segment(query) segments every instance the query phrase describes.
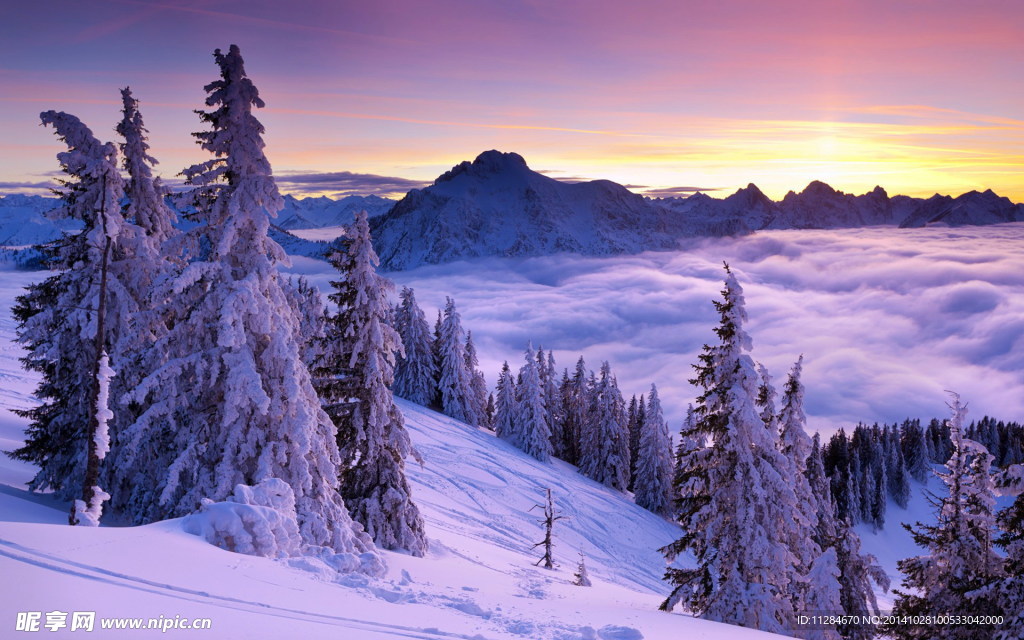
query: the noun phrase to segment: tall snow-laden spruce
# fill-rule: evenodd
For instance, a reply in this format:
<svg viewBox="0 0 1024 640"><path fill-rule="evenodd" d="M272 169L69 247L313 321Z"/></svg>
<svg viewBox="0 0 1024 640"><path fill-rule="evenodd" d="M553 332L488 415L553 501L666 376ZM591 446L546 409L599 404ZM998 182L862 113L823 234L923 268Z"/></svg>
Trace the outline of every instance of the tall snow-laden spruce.
<svg viewBox="0 0 1024 640"><path fill-rule="evenodd" d="M479 362L471 331L468 331L466 339L465 352L466 366L469 377L470 397L470 404L474 418L472 424L490 429L493 426L488 423L487 410L487 400L488 392L485 377L479 369Z"/></svg>
<svg viewBox="0 0 1024 640"><path fill-rule="evenodd" d="M432 402L436 393L435 382L435 365L433 357L431 333L423 311L416 302L415 293L411 288L403 287L400 294L400 303L396 313L396 327L404 345L404 355L399 355L395 368L395 378L394 391L395 395L420 405L427 406Z"/></svg>
<svg viewBox="0 0 1024 640"><path fill-rule="evenodd" d="M517 385L517 408L515 421L517 425L515 430L518 435L517 446L530 455L544 463L550 459L552 448L546 410L544 405L542 384L538 369L542 366L530 344L525 353L525 361L520 370L521 384Z"/></svg>
<svg viewBox="0 0 1024 640"><path fill-rule="evenodd" d="M561 430L562 442L559 448L561 458L571 464L578 464L580 460L581 440L588 414L589 400L588 372L582 355L578 360L572 378L568 377L567 371L560 390L562 410L562 425Z"/></svg>
<svg viewBox="0 0 1024 640"><path fill-rule="evenodd" d="M640 435L638 444L634 490L636 504L657 514L665 516L672 511L672 481L674 472L672 445L667 424L664 418L656 386L652 384L644 411L644 419L640 426Z"/></svg>
<svg viewBox="0 0 1024 640"><path fill-rule="evenodd" d="M125 189L127 200L125 216L143 230L158 252L163 244L175 233L173 224L177 216L164 200L167 193L159 178L154 178L152 169L158 162L149 152L150 148L147 139L147 133L137 99L133 95L129 87L121 89L123 117L115 129L125 139L121 146L124 167L129 177Z"/></svg>
<svg viewBox="0 0 1024 640"><path fill-rule="evenodd" d="M806 431L806 416L804 412L804 388L801 380L803 364L802 354L791 369L786 381L782 401L782 409L775 421L779 429L779 449L782 454L782 465L779 472L791 479L789 483L797 500L797 510L802 517L790 523L788 527L791 536L788 542L799 562L797 570L801 576L807 576L815 563L819 565L815 576L828 580L833 568L821 566L827 559L818 559L824 549L814 541L814 532L818 517L819 507L806 476L808 459L812 452L812 442ZM805 599L814 595L815 585L805 581L803 587L794 593L794 607L798 610L807 610Z"/></svg>
<svg viewBox="0 0 1024 640"><path fill-rule="evenodd" d="M177 322L155 347L166 355L166 363L146 377L132 394L146 409L124 435L131 450L139 453L151 442L162 442L161 457L121 461L125 465L158 465L157 485L143 488L151 519L183 515L196 509L204 498L219 502L229 497L237 485L254 485L274 477L285 481L294 493L296 518L305 544L332 549L337 569L380 574L384 567L369 536L350 518L338 490L340 459L332 421L322 408L300 351L300 322L283 287L278 265L287 260L281 247L267 237L270 218L283 207L262 142L263 127L251 112L264 104L245 72L238 46L232 45L227 53L213 53L222 77L206 86L208 111L197 112L211 130L194 134L202 148L216 157L184 171L189 184L195 186L199 225L189 232L193 258L164 290L164 299L176 309Z"/></svg>
<svg viewBox="0 0 1024 640"><path fill-rule="evenodd" d="M1003 560L993 548L995 490L990 473L991 456L984 446L964 436L966 408L957 394L952 393L949 427L953 448L944 472L938 474L949 492L939 503L938 522L934 525L904 526L912 533L916 544L927 549L928 554L898 561L898 567L905 576L902 585L907 591L896 591L893 613L897 616L989 615L1002 613L990 599L981 595L1003 574ZM978 637L978 628L968 625L937 623L910 626L894 624L886 629L891 637L901 639L967 640Z"/></svg>
<svg viewBox="0 0 1024 640"><path fill-rule="evenodd" d="M341 279L331 283L335 290L329 297L337 306L337 312L328 319L324 351L314 369L315 385L325 408L337 427L339 451L342 459L341 494L352 517L362 525L378 546L419 556L425 555L427 545L422 517L411 498L411 490L404 471L404 459L413 452L403 416L395 404L391 389L394 377L395 354L403 352L400 336L387 322L389 303L387 297L394 285L375 271L379 260L372 246L367 213L363 211L356 214L353 226L346 239L347 252L332 256L332 262L341 272Z"/></svg>
<svg viewBox="0 0 1024 640"><path fill-rule="evenodd" d="M702 389L695 412L696 423L690 437L709 437L711 445L689 452L683 465L679 521L686 534L661 550L670 561L689 550L697 561L694 568L669 567L665 579L675 586L661 608L669 610L681 602L690 611L706 619L775 632L788 632L794 625L792 586L802 581L795 571L799 561L787 544L792 539L791 524L802 519L791 484L794 479L779 473L785 466L776 447L777 435L766 429L756 405L760 377L748 353L752 342L744 329L746 318L742 289L727 265L723 301L714 301L722 322L715 330L720 343L704 347L692 383Z"/></svg>
<svg viewBox="0 0 1024 640"><path fill-rule="evenodd" d="M1024 464L1017 464L1004 469L997 477L995 490L998 495L1008 497L1015 496L1014 502L997 513L997 525L1002 532L994 542L1005 550L1005 559L1003 576L996 580L979 594L997 605L1003 612L1008 612L1002 624L995 629L993 640L1020 640L1020 630L1024 628Z"/></svg>
<svg viewBox="0 0 1024 640"><path fill-rule="evenodd" d="M465 335L461 325L461 318L452 299L447 297L443 317L439 319L434 345L434 350L438 380L438 393L441 412L457 420L476 426L472 384L472 373L466 363Z"/></svg>
<svg viewBox="0 0 1024 640"><path fill-rule="evenodd" d="M797 570L803 579L792 592L793 607L798 611L841 612L842 594L840 554L836 547L836 525L817 436L812 442L806 431L806 417L804 411L804 388L802 382L803 356L800 356L790 371L784 387L781 411L775 421L779 429L779 448L791 468L786 471L791 477L798 508L803 517L801 521L792 523L790 545L799 563ZM839 638L839 633L834 625L825 625L807 631L806 638L821 640Z"/></svg>
<svg viewBox="0 0 1024 640"><path fill-rule="evenodd" d="M590 404L587 418L582 427L579 463L580 472L592 479L620 491L627 491L630 473L629 438L624 402L609 364L606 360L602 365L599 378L589 396Z"/></svg>
<svg viewBox="0 0 1024 640"><path fill-rule="evenodd" d="M99 488L101 450L108 448L108 435L100 436L110 419L108 401L110 376L107 356L130 331L130 321L137 308L127 247L139 234L138 228L126 222L122 216L123 182L117 168L117 151L112 143L101 143L76 116L50 110L39 115L43 124L51 126L69 149L56 156L66 176L61 204L52 215L80 220L84 228L80 234L64 237L48 251L57 274L29 287L13 309L18 323L18 340L29 352L22 362L27 369L42 374L35 394L41 406L16 413L31 420L24 445L9 455L40 467L29 486L32 491L51 489L63 500L77 500L68 521L98 523L100 504L110 496Z"/></svg>
<svg viewBox="0 0 1024 640"><path fill-rule="evenodd" d="M518 409L517 402L517 394L511 370L506 360L498 377L496 396L494 423L495 434L500 438L519 448L521 438L518 431L517 416Z"/></svg>
<svg viewBox="0 0 1024 640"><path fill-rule="evenodd" d="M553 455L559 448L559 443L563 442L561 412L561 398L553 354L550 349L546 355L541 347L537 349L537 368L541 387L547 425L550 436Z"/></svg>
<svg viewBox="0 0 1024 640"><path fill-rule="evenodd" d="M125 141L121 145L123 168L127 173L123 214L126 221L136 227L136 232L126 236L115 253L123 267L132 276L127 282L136 307L131 319L131 329L122 333L112 352L118 371L111 384L111 405L114 415L111 425L111 452L103 470L104 484L110 488L112 509L136 522L144 521L144 508L137 500L139 487L153 486L153 477L141 481L135 474L121 473L121 458L126 452L126 443L122 442L121 434L127 426L133 423L143 409L139 404L127 401L127 395L147 375L164 364L162 354L153 347L174 321L167 305L162 303L157 292L182 264L181 248L175 241L178 235L174 227L176 214L165 201L166 190L152 173L157 160L150 155L147 135L139 105L128 87L121 91L123 117L115 129ZM162 449L161 442L147 442L145 452L137 452L144 460ZM139 468L149 476L156 468L143 463Z"/></svg>

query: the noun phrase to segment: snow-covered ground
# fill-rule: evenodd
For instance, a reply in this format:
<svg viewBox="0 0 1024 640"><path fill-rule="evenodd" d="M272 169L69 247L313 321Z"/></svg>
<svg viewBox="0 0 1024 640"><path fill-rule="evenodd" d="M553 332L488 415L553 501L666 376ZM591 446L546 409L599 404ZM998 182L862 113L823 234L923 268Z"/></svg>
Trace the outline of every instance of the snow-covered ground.
<svg viewBox="0 0 1024 640"><path fill-rule="evenodd" d="M755 638L769 635L656 610L667 590L660 580L665 563L655 549L679 535L677 527L633 505L627 498L580 476L565 463L541 464L486 433L413 405L401 403L414 442L424 458L424 465L408 464L415 498L426 520L431 548L425 559L385 552L390 572L384 580L336 576L298 560L280 561L229 553L183 531L180 519L139 527L72 528L66 525L66 506L23 490L34 470L28 465L0 456L0 637L14 636L19 612L54 612L96 612L96 637L206 636L220 638L430 638L604 639ZM43 274L6 271L0 289L0 447L8 451L20 443L25 422L10 410L31 406L34 380L20 369L13 321L6 311L23 286ZM539 554L530 547L544 535L532 505L542 500L545 488L551 488L558 507L569 519L556 523L556 571L532 566ZM126 618L159 619L167 620L209 618L212 630L99 631L100 619ZM585 552L593 588L571 585L578 551ZM77 637L78 632L65 628L53 634Z"/></svg>

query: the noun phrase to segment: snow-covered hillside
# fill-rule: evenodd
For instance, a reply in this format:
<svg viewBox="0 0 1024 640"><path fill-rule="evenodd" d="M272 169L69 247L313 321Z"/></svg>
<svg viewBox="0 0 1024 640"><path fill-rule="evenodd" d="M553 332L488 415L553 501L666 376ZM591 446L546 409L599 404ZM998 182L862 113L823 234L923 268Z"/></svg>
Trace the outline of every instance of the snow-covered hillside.
<svg viewBox="0 0 1024 640"><path fill-rule="evenodd" d="M431 548L425 559L384 552L390 567L387 578L338 577L315 561L279 561L228 553L184 532L179 519L141 527L67 527L66 506L23 490L34 469L23 463L0 457L0 575L6 577L0 590L0 636L13 632L17 612L96 611L98 630L100 618L209 618L216 638L460 638L597 639L610 640L772 637L758 632L656 611L667 590L660 580L664 564L656 549L678 535L677 527L632 504L626 497L586 479L564 463L542 464L488 434L408 403L400 403L414 442L425 460L422 467L411 460L408 469L417 502L426 520ZM10 410L31 406L34 381L20 369L13 321L5 311L0 318L0 449L10 450L20 443L25 422ZM555 554L560 567L551 572L532 565L539 554L530 547L543 536L533 504L540 501L546 488L552 489L558 508L571 519L557 523ZM5 272L0 287L0 303L6 310L23 286L39 274ZM571 585L578 550L585 553L593 588ZM130 637L185 637L193 631L134 631ZM66 628L52 635L76 635Z"/></svg>
<svg viewBox="0 0 1024 640"><path fill-rule="evenodd" d="M57 206L58 201L54 198L20 195L0 196L0 246L19 247L47 242L58 238L62 231L76 230L81 227L77 221L69 220L51 220L44 214Z"/></svg>
<svg viewBox="0 0 1024 640"><path fill-rule="evenodd" d="M335 227L351 224L356 212L366 210L370 218L382 215L394 205L394 201L373 195L365 196L348 196L337 200L326 197L297 198L291 195L284 195L284 207L278 214L275 224L283 229L289 230L302 229L316 229L324 227Z"/></svg>

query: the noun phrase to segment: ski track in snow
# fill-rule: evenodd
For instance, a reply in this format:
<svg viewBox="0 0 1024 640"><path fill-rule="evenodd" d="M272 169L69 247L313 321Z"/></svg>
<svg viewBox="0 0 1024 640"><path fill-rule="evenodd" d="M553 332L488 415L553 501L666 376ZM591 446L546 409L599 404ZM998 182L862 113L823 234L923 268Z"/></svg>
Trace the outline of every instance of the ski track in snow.
<svg viewBox="0 0 1024 640"><path fill-rule="evenodd" d="M275 606L152 581L144 578L106 570L101 567L73 561L26 547L0 538L0 556L64 575L73 576L110 585L193 602L208 604L255 614L302 620L362 631L386 631L394 637L421 638L446 638L471 639L480 637L434 630L429 631L395 624L377 623L345 617Z"/></svg>

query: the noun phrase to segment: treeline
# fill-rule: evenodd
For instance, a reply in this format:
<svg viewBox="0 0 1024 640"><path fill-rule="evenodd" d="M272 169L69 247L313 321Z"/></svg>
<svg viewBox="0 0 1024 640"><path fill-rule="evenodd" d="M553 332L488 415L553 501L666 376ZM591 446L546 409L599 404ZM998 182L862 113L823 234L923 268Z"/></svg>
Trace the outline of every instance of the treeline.
<svg viewBox="0 0 1024 640"><path fill-rule="evenodd" d="M589 369L581 355L571 372L565 367L559 375L553 352L527 345L521 364L515 372L506 360L498 374L494 392L489 392L478 362L471 332L465 331L454 301L449 297L431 332L412 289L404 287L393 313L394 323L406 349L396 362L394 395L439 411L468 424L493 430L498 437L543 462L556 457L577 466L581 474L620 491L634 491L636 503L662 516L671 514L672 445L655 384L647 395L634 396L627 406L608 361L603 362L598 373Z"/></svg>
<svg viewBox="0 0 1024 640"><path fill-rule="evenodd" d="M858 424L848 436L844 428L835 433L824 446L824 461L838 515L855 523L865 523L878 530L885 526L887 497L905 509L910 493L910 478L923 483L932 475L932 465L945 464L953 453L955 446L948 420L931 419L924 428L920 419L908 419L899 424ZM993 466L1003 468L1024 462L1024 429L1019 423L998 421L987 416L967 426L963 436L984 445L993 457Z"/></svg>

